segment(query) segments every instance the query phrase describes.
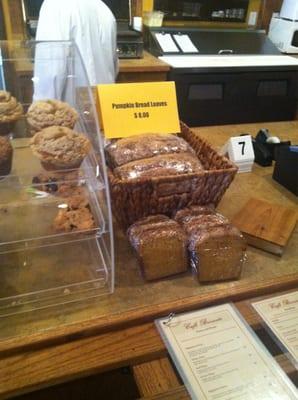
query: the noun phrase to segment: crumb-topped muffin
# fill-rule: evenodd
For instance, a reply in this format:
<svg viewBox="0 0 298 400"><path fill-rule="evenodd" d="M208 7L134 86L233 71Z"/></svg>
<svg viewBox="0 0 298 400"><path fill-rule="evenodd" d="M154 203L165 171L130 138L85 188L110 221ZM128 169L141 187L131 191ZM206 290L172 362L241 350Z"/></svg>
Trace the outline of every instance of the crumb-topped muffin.
<svg viewBox="0 0 298 400"><path fill-rule="evenodd" d="M31 138L30 143L33 154L39 158L43 166L47 170L53 170L78 168L81 164L84 158L92 148L89 139L83 134L77 132L65 127L56 126L46 128L35 134L33 138Z"/></svg>
<svg viewBox="0 0 298 400"><path fill-rule="evenodd" d="M68 128L73 129L78 119L78 114L75 109L71 107L68 103L57 100L48 99L50 100L40 100L32 103L28 110L27 115L27 121L30 129L31 135L47 127L54 126L63 126Z"/></svg>
<svg viewBox="0 0 298 400"><path fill-rule="evenodd" d="M14 124L23 114L23 108L21 104L8 92L0 89L0 135L5 135L9 133L12 129Z"/></svg>
<svg viewBox="0 0 298 400"><path fill-rule="evenodd" d="M11 144L9 140L5 137L0 137L0 178L9 174L11 170L12 163L13 149Z"/></svg>

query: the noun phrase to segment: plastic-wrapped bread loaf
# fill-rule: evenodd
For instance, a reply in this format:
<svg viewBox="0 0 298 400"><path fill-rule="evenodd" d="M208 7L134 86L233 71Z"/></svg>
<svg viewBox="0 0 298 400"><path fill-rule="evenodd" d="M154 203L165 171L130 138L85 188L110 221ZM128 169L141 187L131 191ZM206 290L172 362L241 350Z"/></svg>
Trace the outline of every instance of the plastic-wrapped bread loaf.
<svg viewBox="0 0 298 400"><path fill-rule="evenodd" d="M177 211L174 215L174 218L177 222L182 223L187 220L192 218L195 216L207 214L213 214L216 212L213 204L210 204L201 206L198 205L190 206Z"/></svg>
<svg viewBox="0 0 298 400"><path fill-rule="evenodd" d="M192 234L192 232L196 232L199 228L201 230L211 228L209 227L224 225L228 224L229 222L225 217L218 213L214 213L212 214L193 215L189 215L180 220L180 223L183 227L188 235Z"/></svg>
<svg viewBox="0 0 298 400"><path fill-rule="evenodd" d="M238 229L230 224L226 224L202 229L198 228L196 232L193 231L190 237L188 247L192 264L197 271L200 282L206 282L237 279L241 276L242 266L246 257L245 253L246 247L246 243L243 236Z"/></svg>
<svg viewBox="0 0 298 400"><path fill-rule="evenodd" d="M172 154L162 155L154 157L131 162L114 169L114 175L121 179L127 180L128 179L145 178L150 178L160 176L178 175L198 172L204 170L200 162L196 156L190 153L180 153L178 154Z"/></svg>
<svg viewBox="0 0 298 400"><path fill-rule="evenodd" d="M131 245L135 250L146 280L152 280L176 274L187 270L188 263L187 254L186 236L183 230L178 223L164 216L155 216L142 219L131 226L128 230L128 235Z"/></svg>
<svg viewBox="0 0 298 400"><path fill-rule="evenodd" d="M112 169L131 162L152 157L159 155L166 154L189 152L194 154L194 151L188 143L184 139L172 134L148 134L144 135L138 135L113 141L105 147L107 162Z"/></svg>
<svg viewBox="0 0 298 400"><path fill-rule="evenodd" d="M197 272L200 282L206 282L236 279L240 277L242 266L245 260L246 256L245 252L246 248L246 243L243 236L237 228L231 225L225 217L218 213L210 206L205 207L196 206L178 211L175 216L175 220L179 222L187 234L188 240L188 249L192 265Z"/></svg>

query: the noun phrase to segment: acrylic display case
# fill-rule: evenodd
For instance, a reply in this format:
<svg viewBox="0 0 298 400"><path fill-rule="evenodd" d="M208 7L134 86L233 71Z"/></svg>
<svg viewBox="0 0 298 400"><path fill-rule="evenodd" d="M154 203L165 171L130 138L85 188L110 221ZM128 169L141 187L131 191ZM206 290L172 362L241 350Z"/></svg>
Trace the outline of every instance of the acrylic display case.
<svg viewBox="0 0 298 400"><path fill-rule="evenodd" d="M111 211L103 148L103 140L101 136L92 92L79 51L73 42L1 42L3 87L23 104L24 114L7 134L13 147L13 159L11 172L0 179L0 318L51 306L75 302L113 292L114 286L114 256ZM30 134L26 117L26 112L33 100L48 98L65 101L78 112L79 117L74 129L86 135L91 143L91 149L79 168L56 171L45 171L38 158L33 155L30 145ZM66 209L77 189L83 196L93 219L93 226L85 228L83 223L79 228L57 231L54 223L60 210Z"/></svg>

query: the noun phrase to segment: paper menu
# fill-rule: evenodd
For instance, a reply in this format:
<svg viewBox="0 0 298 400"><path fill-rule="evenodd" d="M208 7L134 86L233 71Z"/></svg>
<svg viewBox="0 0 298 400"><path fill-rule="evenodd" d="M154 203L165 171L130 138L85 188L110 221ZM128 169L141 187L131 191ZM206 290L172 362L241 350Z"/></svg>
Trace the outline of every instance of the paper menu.
<svg viewBox="0 0 298 400"><path fill-rule="evenodd" d="M176 42L184 54L185 53L198 53L199 51L193 43L190 38L187 34L177 34L173 36Z"/></svg>
<svg viewBox="0 0 298 400"><path fill-rule="evenodd" d="M164 53L165 52L179 53L179 50L172 37L171 34L156 33L155 36L155 37Z"/></svg>
<svg viewBox="0 0 298 400"><path fill-rule="evenodd" d="M298 291L288 293L280 296L276 296L252 303L252 305L270 329L290 354L292 357L296 368L298 368Z"/></svg>
<svg viewBox="0 0 298 400"><path fill-rule="evenodd" d="M157 320L157 326L179 371L190 394L192 399L221 400L281 400L298 399L298 395L294 386L267 351L252 334L249 329L235 310L230 304L224 305L176 316L169 322L166 318Z"/></svg>

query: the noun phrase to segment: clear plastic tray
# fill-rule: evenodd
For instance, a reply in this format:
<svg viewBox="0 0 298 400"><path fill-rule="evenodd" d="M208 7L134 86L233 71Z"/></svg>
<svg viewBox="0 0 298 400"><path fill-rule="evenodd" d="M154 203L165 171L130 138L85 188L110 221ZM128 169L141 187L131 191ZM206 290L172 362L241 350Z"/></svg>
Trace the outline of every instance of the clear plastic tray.
<svg viewBox="0 0 298 400"><path fill-rule="evenodd" d="M80 167L72 170L54 171L45 171L38 158L34 156L30 147L30 135L25 115L15 123L8 135L13 147L13 162L10 174L0 178L0 318L19 313L27 312L46 307L72 302L113 292L114 286L114 250L110 200L106 172L102 138L100 133L93 96L78 49L72 42L0 42L3 57L2 66L5 82L5 89L21 102L26 112L39 90L38 85L44 80L48 70L48 78L59 82L58 92L47 97L65 101L77 110L79 118L74 129L86 135L92 144L92 148ZM78 191L93 219L93 223L86 227L81 224L61 228L56 222L59 212L73 211L72 204Z"/></svg>

